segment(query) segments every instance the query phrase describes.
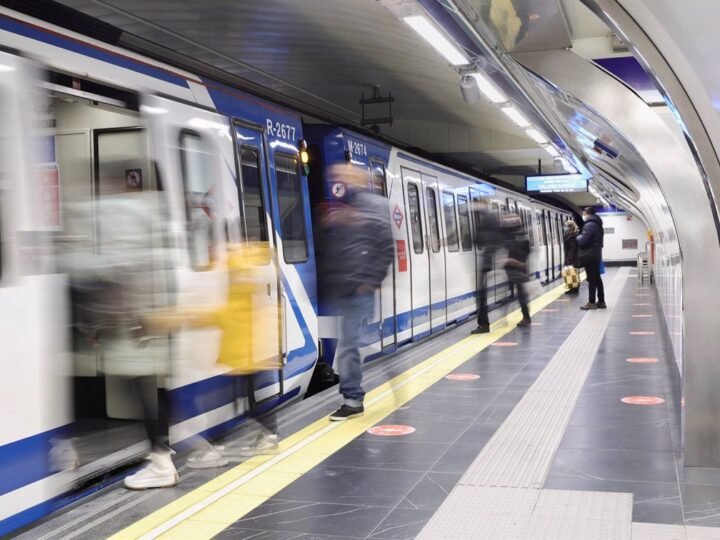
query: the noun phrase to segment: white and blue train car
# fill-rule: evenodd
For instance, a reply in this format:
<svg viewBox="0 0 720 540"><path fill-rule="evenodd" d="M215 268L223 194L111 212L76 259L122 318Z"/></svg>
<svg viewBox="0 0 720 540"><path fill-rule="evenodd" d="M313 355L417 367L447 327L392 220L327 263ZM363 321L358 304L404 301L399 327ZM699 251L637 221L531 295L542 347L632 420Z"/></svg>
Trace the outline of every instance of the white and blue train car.
<svg viewBox="0 0 720 540"><path fill-rule="evenodd" d="M347 129L328 126L306 126L305 130L313 152L311 188L314 204L330 201L345 202L349 192L341 179L326 174L329 167L340 162L367 171L368 190L387 198L394 238L395 259L377 297L374 317L364 324L361 333L362 353L366 362L395 351L404 344L426 338L470 317L476 310L476 272L479 254L474 243L473 203L483 198L499 218L508 213L518 213L529 236L532 249L529 268L530 278L546 283L559 278L563 261L562 244L562 223L571 216L568 212L535 201L522 194L499 187L486 180L468 175ZM321 292L319 299L319 326L322 362L332 365L338 336L338 313L333 313ZM500 267L500 252L494 269L487 277L488 304L491 308L513 297L505 272Z"/></svg>
<svg viewBox="0 0 720 540"><path fill-rule="evenodd" d="M73 202L97 202L106 194L106 182L125 176L129 189L157 189L167 212L168 241L175 255L178 305L221 304L227 296L227 271L222 254L228 241L268 241L273 253L260 270L268 285L255 301L277 304L282 320L276 329L260 328L262 354L282 356L282 369L256 376L249 392L238 390L216 361L220 336L216 329L182 330L175 335L170 376L163 381L172 409L171 441L176 447L196 434L213 435L241 423L249 412L256 413L304 396L318 356L316 280L308 187L298 155L304 127L298 114L176 68L5 9L0 11L0 148L0 246L0 326L4 346L0 361L0 407L4 412L0 433L0 536L16 529L103 485L106 471L137 459L145 450L142 434L138 436L136 407L113 377L104 375L102 361L91 347L70 347L67 281L54 267L54 252L69 244L92 250L102 249L102 231L93 223L73 221ZM68 470L55 469L49 456L64 454L74 461ZM75 450L65 444L74 418ZM87 488L68 495L78 484Z"/></svg>

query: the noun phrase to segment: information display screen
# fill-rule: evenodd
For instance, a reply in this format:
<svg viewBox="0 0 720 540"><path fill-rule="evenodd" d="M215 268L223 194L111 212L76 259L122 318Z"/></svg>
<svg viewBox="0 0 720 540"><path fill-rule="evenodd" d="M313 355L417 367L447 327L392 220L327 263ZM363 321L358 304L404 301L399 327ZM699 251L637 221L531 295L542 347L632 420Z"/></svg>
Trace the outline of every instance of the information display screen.
<svg viewBox="0 0 720 540"><path fill-rule="evenodd" d="M548 175L526 176L526 192L553 193L588 192L588 180L580 174L560 174L558 175Z"/></svg>

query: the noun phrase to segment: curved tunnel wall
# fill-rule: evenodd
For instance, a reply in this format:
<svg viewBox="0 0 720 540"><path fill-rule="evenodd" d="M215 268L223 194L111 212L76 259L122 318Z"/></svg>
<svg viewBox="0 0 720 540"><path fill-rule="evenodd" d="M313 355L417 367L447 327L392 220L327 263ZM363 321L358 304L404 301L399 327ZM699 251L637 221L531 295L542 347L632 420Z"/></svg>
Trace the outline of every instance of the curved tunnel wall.
<svg viewBox="0 0 720 540"><path fill-rule="evenodd" d="M637 203L656 234L657 286L666 320L683 373L683 393L686 398L686 420L684 427L687 466L720 466L720 455L712 449L720 447L720 431L716 420L720 411L720 395L715 387L720 380L720 363L715 360L720 341L717 330L720 317L718 310L709 310L708 305L718 305L720 293L715 287L707 287L707 268L720 268L720 248L711 204L700 173L685 144L652 109L622 83L587 61L568 51L515 54L515 59L560 87L599 113L634 146L649 174L629 178L641 196ZM701 403L710 404L710 411L696 406Z"/></svg>
<svg viewBox="0 0 720 540"><path fill-rule="evenodd" d="M716 68L718 45L717 21L720 16L720 4L714 0L699 0L692 2L679 2L675 0L581 0L630 44L635 55L655 79L662 91L671 101L680 118L704 180L705 197L687 196L696 203L694 207L683 206L690 215L682 217L695 224L680 230L684 268L689 271L683 284L685 295L685 353L686 365L684 381L684 457L686 466L720 466L720 393L716 392L720 381L720 363L717 359L719 314L717 309L718 271L718 212L716 195L720 194L720 120L716 109L720 104L720 77ZM714 220L705 220L704 228L693 213L701 212L704 216L709 208ZM705 256L694 257L699 250Z"/></svg>

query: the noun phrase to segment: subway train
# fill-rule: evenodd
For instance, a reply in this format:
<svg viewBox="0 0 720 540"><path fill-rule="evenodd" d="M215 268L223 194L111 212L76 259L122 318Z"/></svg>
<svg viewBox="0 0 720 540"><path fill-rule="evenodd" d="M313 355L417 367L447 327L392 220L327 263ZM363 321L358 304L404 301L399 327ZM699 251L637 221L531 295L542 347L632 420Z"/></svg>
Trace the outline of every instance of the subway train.
<svg viewBox="0 0 720 540"><path fill-rule="evenodd" d="M495 213L518 212L533 246L531 273L544 283L559 278L562 261L562 224L568 213L345 128L305 124L300 114L211 80L0 7L0 313L3 350L0 383L0 398L4 421L0 429L0 535L13 531L112 481L108 471L134 463L146 450L143 434L137 429L138 409L116 377L104 373L102 360L94 348L72 346L69 331L68 277L59 270L57 253L70 244L94 252L102 251L104 232L94 220L74 220L74 203L100 201L120 179L128 191L156 190L163 199L164 224L174 258L175 305L190 307L203 303L222 304L227 297L227 268L221 255L230 241L269 242L273 256L256 264L266 286L253 304L279 306L281 320L277 328L252 329L262 334L256 354L282 357L282 368L252 376L246 389L239 390L218 364L219 330L186 328L175 333L171 370L163 384L172 404L171 442L180 449L196 434L214 438L242 423L249 416L304 397L318 363L332 366L337 320L318 295L312 210L318 202L347 198L347 187L326 174L327 167L339 161L368 171L368 189L387 198L395 242L395 260L379 293L375 317L364 325L362 339L365 360L374 360L470 317L475 310L475 264L471 204L479 198L487 199ZM505 302L513 294L500 271L489 276L490 304ZM72 440L67 440L67 427L76 417ZM307 145L312 160L305 165L301 156Z"/></svg>

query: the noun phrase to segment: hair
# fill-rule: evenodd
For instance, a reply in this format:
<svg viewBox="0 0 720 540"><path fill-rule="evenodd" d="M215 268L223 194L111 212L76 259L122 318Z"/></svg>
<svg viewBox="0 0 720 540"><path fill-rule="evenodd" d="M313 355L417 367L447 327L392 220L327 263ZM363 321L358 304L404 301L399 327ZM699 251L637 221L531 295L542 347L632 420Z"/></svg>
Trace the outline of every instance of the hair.
<svg viewBox="0 0 720 540"><path fill-rule="evenodd" d="M577 224L574 220L570 219L566 221L566 225L571 228L575 229L577 228Z"/></svg>
<svg viewBox="0 0 720 540"><path fill-rule="evenodd" d="M596 213L595 208L593 207L588 207L584 208L583 212L589 215L595 215Z"/></svg>

